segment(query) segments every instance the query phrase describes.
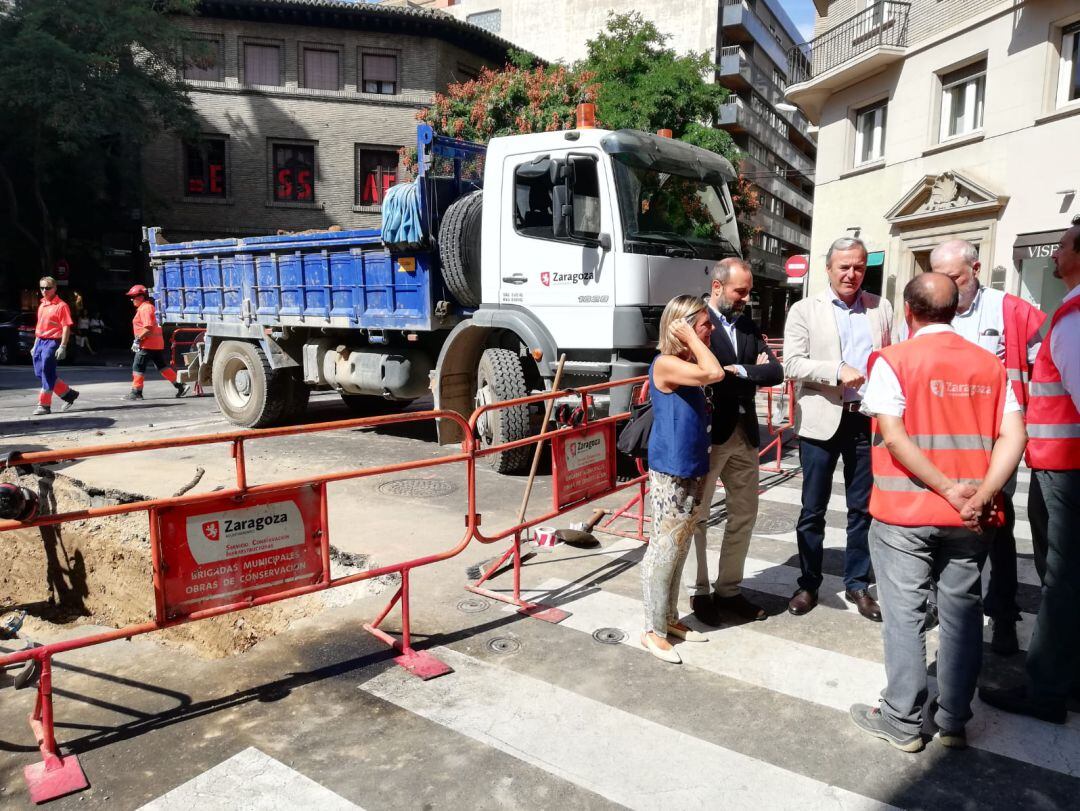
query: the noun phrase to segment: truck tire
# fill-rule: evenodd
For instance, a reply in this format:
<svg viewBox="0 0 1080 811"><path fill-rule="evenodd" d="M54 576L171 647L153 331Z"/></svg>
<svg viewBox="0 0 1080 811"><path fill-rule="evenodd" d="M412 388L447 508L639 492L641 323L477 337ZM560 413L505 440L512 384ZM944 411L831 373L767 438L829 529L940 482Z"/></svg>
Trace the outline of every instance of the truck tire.
<svg viewBox="0 0 1080 811"><path fill-rule="evenodd" d="M481 278L480 253L482 210L482 191L475 191L452 203L445 212L439 230L439 248L443 279L447 287L462 306L475 307L481 303Z"/></svg>
<svg viewBox="0 0 1080 811"><path fill-rule="evenodd" d="M521 358L513 351L501 348L490 348L483 351L477 371L476 407L524 397L528 394ZM530 435L528 406L519 405L487 412L478 419L477 428L481 448L488 447L524 438ZM517 473L525 467L534 446L530 445L483 457L497 473Z"/></svg>
<svg viewBox="0 0 1080 811"><path fill-rule="evenodd" d="M287 403L283 413L282 420L292 422L302 422L306 412L311 392L311 388L303 380L299 369L279 372L286 377L288 390L287 395Z"/></svg>
<svg viewBox="0 0 1080 811"><path fill-rule="evenodd" d="M212 375L214 397L218 407L228 420L234 424L250 428L260 428L275 424L283 418L290 402L290 385L287 373L273 371L262 350L252 343L231 340L223 342L214 355Z"/></svg>

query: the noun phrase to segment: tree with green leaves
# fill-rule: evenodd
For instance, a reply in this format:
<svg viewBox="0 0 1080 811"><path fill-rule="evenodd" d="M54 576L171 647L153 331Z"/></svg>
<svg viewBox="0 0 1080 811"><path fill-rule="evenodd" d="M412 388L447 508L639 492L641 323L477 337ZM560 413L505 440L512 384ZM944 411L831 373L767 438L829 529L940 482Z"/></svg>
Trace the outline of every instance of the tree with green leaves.
<svg viewBox="0 0 1080 811"><path fill-rule="evenodd" d="M37 254L43 272L51 271L59 224L93 216L98 209L112 205L134 207L138 200L138 157L140 147L162 129L194 130L194 115L182 82L180 32L171 15L193 13L197 0L11 0L0 8L0 224L11 244L21 243Z"/></svg>
<svg viewBox="0 0 1080 811"><path fill-rule="evenodd" d="M534 64L529 55L517 52L503 70L484 69L475 80L450 85L445 94L437 94L431 107L421 113L420 118L441 133L481 142L496 136L573 128L576 105L583 100L596 103L597 125L610 129L635 129L650 132L669 128L675 137L721 155L736 164L741 154L728 133L713 127L718 107L728 95L724 88L708 80L716 67L708 54L679 54L667 46L668 37L637 13L608 15L607 27L587 43L587 57L572 66ZM745 250L753 234L743 223L758 208L758 198L750 183L740 180L732 188L733 199L740 218L740 232Z"/></svg>

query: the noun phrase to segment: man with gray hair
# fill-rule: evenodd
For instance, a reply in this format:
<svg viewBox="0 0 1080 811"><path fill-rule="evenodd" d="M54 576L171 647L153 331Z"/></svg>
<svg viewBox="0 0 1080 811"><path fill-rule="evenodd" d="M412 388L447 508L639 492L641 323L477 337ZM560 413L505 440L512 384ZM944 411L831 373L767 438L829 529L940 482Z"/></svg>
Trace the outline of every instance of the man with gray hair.
<svg viewBox="0 0 1080 811"><path fill-rule="evenodd" d="M761 333L745 309L754 284L750 266L740 258L725 258L713 268L708 309L714 328L709 347L728 373L721 382L713 384L710 467L705 479L704 497L697 511L694 544L696 566L686 566L686 582L695 616L707 625L720 625L722 613L740 620L764 620L765 611L742 595L740 586L758 507L760 435L755 405L756 388L781 384L784 370L767 346ZM724 487L727 515L716 579L710 582L706 548L707 523L718 478Z"/></svg>
<svg viewBox="0 0 1080 811"><path fill-rule="evenodd" d="M996 355L1003 362L1015 399L1025 408L1028 400L1027 383L1041 343L1040 330L1047 316L1040 310L1017 296L982 286L979 280L981 266L977 247L966 240L954 239L939 244L930 254L931 269L952 279L959 290L959 304L950 325L962 337ZM993 534L989 543L990 579L984 605L985 614L992 619L993 631L991 647L996 654L1008 656L1019 652L1015 623L1021 619L1016 597L1018 587L1015 539L1014 535L1015 511L1012 498L1017 484L1014 476L1003 491L1005 522ZM905 324L898 331L899 341L908 338Z"/></svg>
<svg viewBox="0 0 1080 811"><path fill-rule="evenodd" d="M860 410L870 354L891 344L892 305L861 288L866 271L867 249L861 239L841 238L832 243L825 258L829 286L820 293L794 303L787 316L784 340L784 370L796 384L795 430L800 438L800 459L802 467L802 507L796 528L801 571L797 590L789 602L789 613L803 616L816 606L821 583L826 515L832 493L832 477L838 462L843 459L848 531L844 564L845 599L856 606L862 616L874 621L882 620L879 606L869 593L871 561L868 546L869 513L868 507L871 485L870 444L870 420Z"/></svg>

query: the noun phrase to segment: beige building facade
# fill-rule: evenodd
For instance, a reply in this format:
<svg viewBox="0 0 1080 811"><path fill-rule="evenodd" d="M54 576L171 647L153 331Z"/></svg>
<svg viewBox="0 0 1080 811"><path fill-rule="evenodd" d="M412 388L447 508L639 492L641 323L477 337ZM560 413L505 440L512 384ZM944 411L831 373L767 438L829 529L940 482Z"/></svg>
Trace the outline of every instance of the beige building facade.
<svg viewBox="0 0 1080 811"><path fill-rule="evenodd" d="M889 297L899 313L902 287L917 272L928 269L929 251L943 240L957 237L971 240L980 250L983 283L1018 294L1050 313L1060 302L1065 286L1051 275L1050 252L1073 216L1080 213L1080 4L1073 0L913 0L909 3L817 0L816 38L790 55L796 67L787 95L818 127L815 209L811 240L810 293L825 286L824 259L829 244L838 237L856 235L867 243L872 259L866 286Z"/></svg>

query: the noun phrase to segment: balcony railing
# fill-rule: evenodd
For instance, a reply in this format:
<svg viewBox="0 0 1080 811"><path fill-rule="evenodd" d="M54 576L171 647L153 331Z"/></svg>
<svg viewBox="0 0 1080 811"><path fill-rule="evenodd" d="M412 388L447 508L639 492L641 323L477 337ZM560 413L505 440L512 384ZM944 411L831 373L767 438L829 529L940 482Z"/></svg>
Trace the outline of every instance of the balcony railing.
<svg viewBox="0 0 1080 811"><path fill-rule="evenodd" d="M815 161L796 148L788 139L788 122L777 113L767 117L758 112L735 96L730 96L725 102L718 107L718 123L722 126L736 126L747 132L800 173L807 174L814 172Z"/></svg>
<svg viewBox="0 0 1080 811"><path fill-rule="evenodd" d="M881 0L808 42L797 45L788 52L788 61L790 68L790 80L793 85L806 82L867 52L883 46L906 47L908 39L908 20L910 3L891 0Z"/></svg>
<svg viewBox="0 0 1080 811"><path fill-rule="evenodd" d="M731 86L739 87L746 86L752 88L765 98L772 105L786 102L784 89L776 85L770 76L749 58L741 46L735 45L720 48L719 75ZM788 124L794 126L808 140L810 123L802 113L797 111L786 113L777 112ZM740 76L743 83L731 82L734 76Z"/></svg>

